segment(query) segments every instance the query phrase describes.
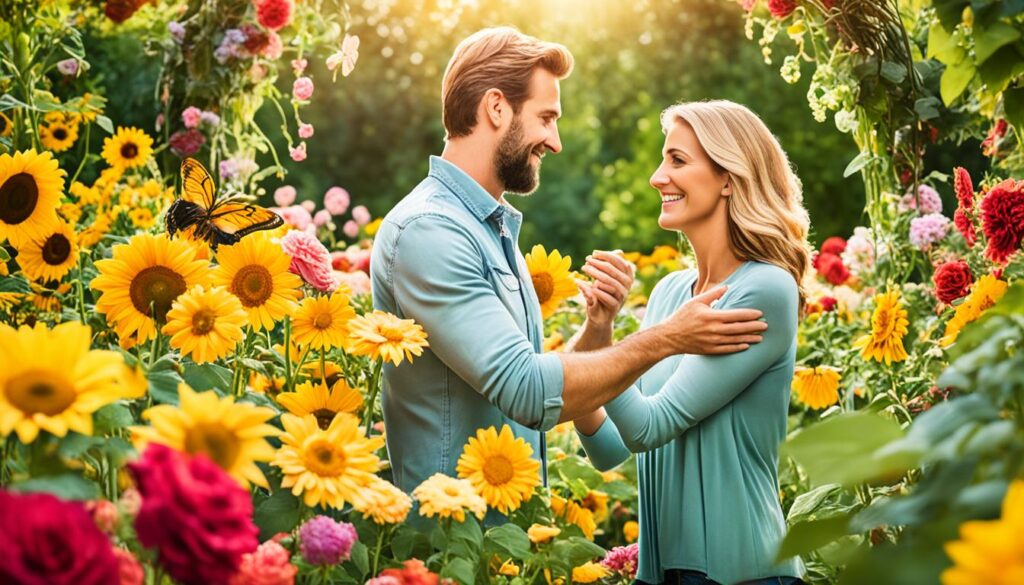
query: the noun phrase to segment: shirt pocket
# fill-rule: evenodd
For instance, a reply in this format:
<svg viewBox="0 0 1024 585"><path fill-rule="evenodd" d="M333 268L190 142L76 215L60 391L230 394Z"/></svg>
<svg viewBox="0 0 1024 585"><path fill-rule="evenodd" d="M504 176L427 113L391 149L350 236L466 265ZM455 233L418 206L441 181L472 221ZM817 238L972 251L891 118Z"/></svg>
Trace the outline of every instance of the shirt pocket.
<svg viewBox="0 0 1024 585"><path fill-rule="evenodd" d="M516 275L506 268L492 265L489 269L490 277L496 294L514 318L521 331L527 332L527 321L523 298L522 284Z"/></svg>

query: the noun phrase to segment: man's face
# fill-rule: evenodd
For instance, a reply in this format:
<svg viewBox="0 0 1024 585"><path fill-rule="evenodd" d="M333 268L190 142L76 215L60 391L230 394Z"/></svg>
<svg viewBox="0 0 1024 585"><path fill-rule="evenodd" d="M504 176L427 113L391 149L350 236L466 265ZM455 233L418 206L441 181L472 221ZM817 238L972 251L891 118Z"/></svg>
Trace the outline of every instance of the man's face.
<svg viewBox="0 0 1024 585"><path fill-rule="evenodd" d="M530 86L530 96L522 105L520 112L514 116L510 126L502 137L495 155L495 162L498 178L507 192L526 195L535 191L539 184L539 171L542 157L549 151L556 153L561 152L561 144L556 123L561 114L559 82L557 78L545 69L537 68L532 74Z"/></svg>

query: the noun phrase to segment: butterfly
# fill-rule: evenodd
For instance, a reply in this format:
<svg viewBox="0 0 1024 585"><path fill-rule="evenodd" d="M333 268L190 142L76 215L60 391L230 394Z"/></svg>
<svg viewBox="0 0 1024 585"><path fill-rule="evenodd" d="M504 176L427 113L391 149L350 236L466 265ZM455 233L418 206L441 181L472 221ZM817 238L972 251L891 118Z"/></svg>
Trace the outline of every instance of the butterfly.
<svg viewBox="0 0 1024 585"><path fill-rule="evenodd" d="M273 229L283 224L282 217L264 207L244 202L239 195L219 200L211 177L203 165L193 158L186 158L181 164L182 194L169 206L165 220L168 234L172 236L177 232L192 229L191 238L208 242L214 251L219 244L232 245L248 234L261 230Z"/></svg>

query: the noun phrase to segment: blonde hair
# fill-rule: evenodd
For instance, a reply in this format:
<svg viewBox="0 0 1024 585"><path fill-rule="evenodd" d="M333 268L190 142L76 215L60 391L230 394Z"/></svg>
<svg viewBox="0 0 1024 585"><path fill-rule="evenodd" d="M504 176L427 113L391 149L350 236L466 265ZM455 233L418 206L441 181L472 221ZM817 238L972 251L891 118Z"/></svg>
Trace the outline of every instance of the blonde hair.
<svg viewBox="0 0 1024 585"><path fill-rule="evenodd" d="M574 63L573 56L564 45L543 41L526 35L511 27L482 29L463 40L456 49L446 69L442 85L442 117L447 139L469 135L477 122L477 109L482 96L491 88L499 89L511 105L514 113L519 113L523 104L529 97L531 75L537 67L543 68L562 80L571 73Z"/></svg>
<svg viewBox="0 0 1024 585"><path fill-rule="evenodd" d="M732 193L728 200L728 236L731 247L740 258L773 264L789 272L798 284L801 309L807 298L802 282L811 262L807 237L809 222L808 213L804 207L800 181L793 171L787 156L774 136L759 117L745 106L726 100L675 104L663 111L661 117L662 127L667 133L676 122L684 121L690 125L708 156L720 172L729 173Z"/></svg>

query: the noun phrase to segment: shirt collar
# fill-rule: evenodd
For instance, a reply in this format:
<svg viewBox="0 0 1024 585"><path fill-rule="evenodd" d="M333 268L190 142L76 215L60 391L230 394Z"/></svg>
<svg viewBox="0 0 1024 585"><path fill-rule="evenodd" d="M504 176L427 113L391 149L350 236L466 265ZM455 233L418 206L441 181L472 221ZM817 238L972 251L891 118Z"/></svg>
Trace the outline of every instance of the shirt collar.
<svg viewBox="0 0 1024 585"><path fill-rule="evenodd" d="M440 181L452 191L481 222L494 214L501 205L471 177L456 165L437 156L431 156L429 175Z"/></svg>

